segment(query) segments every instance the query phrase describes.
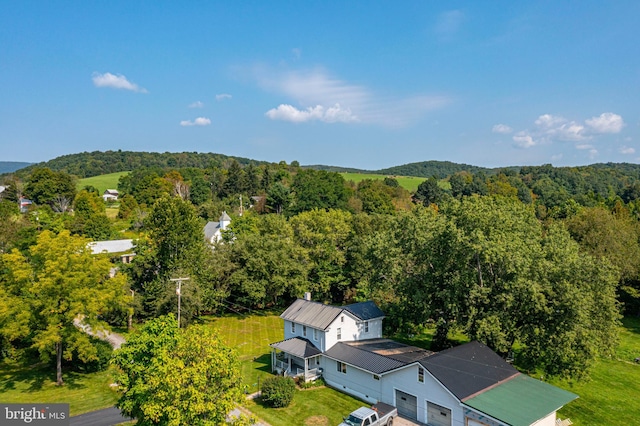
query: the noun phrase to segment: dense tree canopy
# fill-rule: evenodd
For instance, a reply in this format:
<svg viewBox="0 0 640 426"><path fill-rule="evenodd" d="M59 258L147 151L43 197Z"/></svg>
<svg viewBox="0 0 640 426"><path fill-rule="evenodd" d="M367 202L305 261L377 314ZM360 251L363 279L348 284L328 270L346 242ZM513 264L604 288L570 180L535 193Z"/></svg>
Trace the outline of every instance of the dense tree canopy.
<svg viewBox="0 0 640 426"><path fill-rule="evenodd" d="M227 415L241 399L241 385L242 381L237 354L221 341L216 331L208 326L196 325L180 330L174 316L164 316L149 321L134 334L129 339L115 355L113 362L120 370L118 381L123 391L117 405L126 415L136 418L136 424L144 426L160 425L173 426L193 425L200 426L225 424Z"/></svg>
<svg viewBox="0 0 640 426"><path fill-rule="evenodd" d="M52 353L56 355L57 383L62 385L62 358L70 359L74 351L85 361L96 357L96 350L88 336L77 328L73 321L81 321L97 330L105 325L98 317L122 304L125 291L126 279L121 273L112 278L109 274L111 265L108 259L92 256L85 238L71 236L67 230L57 235L45 230L38 237L36 245L32 246L27 257L16 250L2 256L7 272L7 279L3 290L5 295L14 299L14 315L6 319L2 332L11 340L24 339L40 352L42 358L47 360Z"/></svg>

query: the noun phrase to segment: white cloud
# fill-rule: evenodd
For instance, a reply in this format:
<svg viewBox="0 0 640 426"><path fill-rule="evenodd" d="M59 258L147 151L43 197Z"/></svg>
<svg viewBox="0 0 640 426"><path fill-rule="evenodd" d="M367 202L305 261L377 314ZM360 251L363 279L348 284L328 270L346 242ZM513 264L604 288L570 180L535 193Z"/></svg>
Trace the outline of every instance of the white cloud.
<svg viewBox="0 0 640 426"><path fill-rule="evenodd" d="M188 120L184 120L180 122L180 125L184 127L193 126L206 126L211 124L211 120L207 118L203 117L199 117L192 121Z"/></svg>
<svg viewBox="0 0 640 426"><path fill-rule="evenodd" d="M503 124L497 124L493 126L492 131L493 133L506 134L510 134L513 130L510 126Z"/></svg>
<svg viewBox="0 0 640 426"><path fill-rule="evenodd" d="M93 82L96 87L103 87L127 90L142 93L147 93L147 90L138 86L138 85L129 81L125 76L120 74L116 75L109 73L109 72L102 74L95 72L92 77Z"/></svg>
<svg viewBox="0 0 640 426"><path fill-rule="evenodd" d="M204 103L200 101L197 101L192 103L187 107L192 108L202 108L204 107Z"/></svg>
<svg viewBox="0 0 640 426"><path fill-rule="evenodd" d="M606 113L602 113L599 117L593 117L585 121L586 125L595 133L619 133L625 125L623 120L621 116L610 112Z"/></svg>
<svg viewBox="0 0 640 426"><path fill-rule="evenodd" d="M332 123L339 122L346 123L358 121L358 118L352 114L351 110L341 108L340 104L336 104L335 106L328 108L318 105L314 107L310 107L304 110L300 110L288 104L282 104L275 108L270 110L265 113L267 117L273 120L279 120L295 122L320 121L328 123Z"/></svg>
<svg viewBox="0 0 640 426"><path fill-rule="evenodd" d="M623 146L619 148L619 152L622 154L628 154L626 155L635 154L636 150L632 147Z"/></svg>
<svg viewBox="0 0 640 426"><path fill-rule="evenodd" d="M280 106L267 112L268 116L276 114L284 114L284 110L291 116L301 117L309 114L318 107L322 107L325 115L336 114L336 118L329 122L351 122L370 123L392 127L403 126L418 118L427 111L441 108L451 102L449 98L442 96L415 96L404 98L391 97L385 98L378 96L366 87L352 84L329 76L325 71L317 69L311 71L273 72L263 69L254 70L259 85L264 89L287 97L295 101L302 107L294 107L289 103L284 103ZM307 114L299 115L292 113L291 108ZM349 110L349 114L344 113Z"/></svg>
<svg viewBox="0 0 640 426"><path fill-rule="evenodd" d="M562 117L549 114L542 114L535 122L537 129L537 133L542 137L551 140L555 139L567 141L581 141L589 138L585 133L585 127L579 124L574 121L570 121Z"/></svg>
<svg viewBox="0 0 640 426"><path fill-rule="evenodd" d="M512 138L515 143L515 146L522 148L529 148L537 145L537 142L533 139L531 135L523 131L521 131L514 135Z"/></svg>
<svg viewBox="0 0 640 426"><path fill-rule="evenodd" d="M221 93L223 94L216 94L215 98L216 98L217 101L222 101L226 99L231 99L232 97L232 95L225 93Z"/></svg>

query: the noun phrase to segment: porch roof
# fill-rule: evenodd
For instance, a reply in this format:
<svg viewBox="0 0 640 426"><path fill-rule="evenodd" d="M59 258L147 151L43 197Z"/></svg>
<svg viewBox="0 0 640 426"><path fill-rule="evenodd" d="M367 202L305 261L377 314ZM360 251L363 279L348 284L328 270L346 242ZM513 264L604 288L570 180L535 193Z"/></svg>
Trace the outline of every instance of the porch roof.
<svg viewBox="0 0 640 426"><path fill-rule="evenodd" d="M298 337L295 337L282 341L270 344L271 347L300 358L304 358L304 359L320 355L322 352L312 344L309 340Z"/></svg>

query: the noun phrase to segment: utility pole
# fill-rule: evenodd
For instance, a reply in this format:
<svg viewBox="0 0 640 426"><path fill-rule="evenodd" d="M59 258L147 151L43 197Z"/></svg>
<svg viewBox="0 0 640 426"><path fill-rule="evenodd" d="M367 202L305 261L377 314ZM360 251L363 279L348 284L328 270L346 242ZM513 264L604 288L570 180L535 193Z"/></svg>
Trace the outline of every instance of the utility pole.
<svg viewBox="0 0 640 426"><path fill-rule="evenodd" d="M242 197L240 194L239 199L239 204L240 202L239 211L239 216L242 216L243 214L243 210Z"/></svg>
<svg viewBox="0 0 640 426"><path fill-rule="evenodd" d="M177 319L179 328L180 328L181 308L181 286L183 281L186 281L190 279L189 277L183 277L179 278L173 278L169 280L172 281L177 282L176 293L178 296L178 304Z"/></svg>

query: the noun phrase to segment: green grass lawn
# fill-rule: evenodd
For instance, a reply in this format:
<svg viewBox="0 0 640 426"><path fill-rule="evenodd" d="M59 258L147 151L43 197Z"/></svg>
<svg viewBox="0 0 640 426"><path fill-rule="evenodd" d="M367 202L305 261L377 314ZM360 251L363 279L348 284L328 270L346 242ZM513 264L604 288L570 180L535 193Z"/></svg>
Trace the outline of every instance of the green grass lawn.
<svg viewBox="0 0 640 426"><path fill-rule="evenodd" d="M624 318L620 334L621 340L616 352L614 359L599 361L594 368L589 381L574 382L563 380L552 380L551 383L577 394L581 397L560 410L558 416L562 418L570 418L576 426L599 425L634 425L640 423L640 364L635 363L634 359L640 356L640 318Z"/></svg>
<svg viewBox="0 0 640 426"><path fill-rule="evenodd" d="M124 175L128 174L130 172L117 172L115 173L108 174L87 178L79 179L77 185L77 189L80 190L86 186L90 185L98 189L99 193L102 194L107 189L117 189L118 183L119 178Z"/></svg>
<svg viewBox="0 0 640 426"><path fill-rule="evenodd" d="M114 405L118 397L116 392L109 387L113 380L111 371L105 371L96 373L84 374L73 372L63 372L64 385L60 387L55 384L55 369L51 367L33 366L19 366L3 363L0 366L0 400L4 403L70 403L70 416L72 416L103 408L109 407Z"/></svg>

